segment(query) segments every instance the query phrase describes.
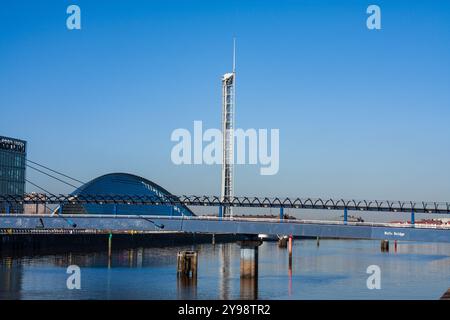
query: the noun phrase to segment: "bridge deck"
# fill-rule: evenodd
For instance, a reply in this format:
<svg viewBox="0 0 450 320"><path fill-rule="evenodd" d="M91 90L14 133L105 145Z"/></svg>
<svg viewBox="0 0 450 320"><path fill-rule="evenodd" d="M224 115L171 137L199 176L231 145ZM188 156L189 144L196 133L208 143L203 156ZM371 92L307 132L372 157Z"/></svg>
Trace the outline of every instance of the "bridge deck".
<svg viewBox="0 0 450 320"><path fill-rule="evenodd" d="M72 229L111 230L124 231L128 230L143 231L159 230L201 233L258 234L283 235L361 239L378 239L435 242L450 242L450 228L445 227L418 225L413 226L407 225L376 223L349 222L323 221L264 219L246 218L220 219L216 217L177 217L143 216L88 215L33 215L17 214L15 215L0 215L0 229L31 229L35 228L44 229Z"/></svg>

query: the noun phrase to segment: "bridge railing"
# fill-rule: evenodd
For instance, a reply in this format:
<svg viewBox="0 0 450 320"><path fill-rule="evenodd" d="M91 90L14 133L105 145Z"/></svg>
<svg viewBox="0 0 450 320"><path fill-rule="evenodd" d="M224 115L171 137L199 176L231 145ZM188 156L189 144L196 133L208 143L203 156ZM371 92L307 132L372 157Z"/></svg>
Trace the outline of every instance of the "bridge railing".
<svg viewBox="0 0 450 320"><path fill-rule="evenodd" d="M133 205L170 206L180 205L191 206L216 207L272 208L309 209L336 210L345 210L391 212L408 212L438 214L450 214L450 202L442 202L375 200L358 200L307 198L239 197L223 198L216 196L206 196L184 195L180 196L170 195L152 196L130 195L116 195L100 194L88 195L36 194L32 193L21 195L0 195L0 206L4 208L8 206L29 204L64 205L70 204L74 205L95 204L101 205L108 204Z"/></svg>

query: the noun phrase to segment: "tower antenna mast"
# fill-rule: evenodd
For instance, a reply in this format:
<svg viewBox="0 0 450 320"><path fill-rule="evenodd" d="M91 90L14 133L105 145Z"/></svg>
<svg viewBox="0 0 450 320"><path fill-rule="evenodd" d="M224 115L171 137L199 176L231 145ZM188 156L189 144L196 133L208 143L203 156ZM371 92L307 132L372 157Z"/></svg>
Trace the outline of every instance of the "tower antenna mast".
<svg viewBox="0 0 450 320"><path fill-rule="evenodd" d="M233 38L233 70L232 68L234 75L236 72L236 38Z"/></svg>

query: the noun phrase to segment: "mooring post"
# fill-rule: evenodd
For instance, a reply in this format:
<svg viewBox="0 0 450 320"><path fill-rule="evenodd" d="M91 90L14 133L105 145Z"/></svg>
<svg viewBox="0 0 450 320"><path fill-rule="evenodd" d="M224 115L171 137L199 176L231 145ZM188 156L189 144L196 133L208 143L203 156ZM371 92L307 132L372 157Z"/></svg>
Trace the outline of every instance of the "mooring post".
<svg viewBox="0 0 450 320"><path fill-rule="evenodd" d="M280 207L280 220L283 221L284 217L284 208L282 207Z"/></svg>
<svg viewBox="0 0 450 320"><path fill-rule="evenodd" d="M193 277L193 278L197 277L198 256L198 252L196 251L180 251L177 255L177 274L178 276L187 277Z"/></svg>
<svg viewBox="0 0 450 320"><path fill-rule="evenodd" d="M290 259L292 258L293 244L293 236L291 235L289 235L288 246L288 251Z"/></svg>
<svg viewBox="0 0 450 320"><path fill-rule="evenodd" d="M283 236L278 239L278 247L281 248L287 248L287 242L288 240L286 236Z"/></svg>
<svg viewBox="0 0 450 320"><path fill-rule="evenodd" d="M347 207L344 207L344 224L347 224L348 218L348 212Z"/></svg>
<svg viewBox="0 0 450 320"><path fill-rule="evenodd" d="M381 243L381 251L384 252L388 252L389 250L389 241L387 240L382 240Z"/></svg>
<svg viewBox="0 0 450 320"><path fill-rule="evenodd" d="M412 209L411 214L411 223L413 227L415 224L415 214L414 209Z"/></svg>
<svg viewBox="0 0 450 320"><path fill-rule="evenodd" d="M112 234L110 231L108 238L108 257L111 257L112 249Z"/></svg>
<svg viewBox="0 0 450 320"><path fill-rule="evenodd" d="M180 299L191 299L196 297L197 293L197 277L198 255L197 251L191 250L193 251L179 251L177 254L177 282L178 294Z"/></svg>

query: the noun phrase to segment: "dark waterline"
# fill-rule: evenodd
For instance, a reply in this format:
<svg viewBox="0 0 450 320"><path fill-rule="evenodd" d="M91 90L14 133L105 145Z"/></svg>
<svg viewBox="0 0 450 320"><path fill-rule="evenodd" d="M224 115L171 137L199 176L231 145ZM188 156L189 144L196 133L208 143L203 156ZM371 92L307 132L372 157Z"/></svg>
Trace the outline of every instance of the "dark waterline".
<svg viewBox="0 0 450 320"><path fill-rule="evenodd" d="M450 245L400 242L395 253L393 243L390 252L380 252L380 241L362 240L321 240L318 247L315 240L295 240L292 267L290 271L287 250L278 248L276 242L265 242L259 249L259 274L257 284L252 280L240 280L240 249L237 243L175 247L128 249L113 251L112 260L108 259L107 252L48 255L39 257L26 257L20 258L2 257L0 267L0 299L244 299L256 297L260 299L439 299L450 286ZM180 250L195 249L199 251L198 276L196 281L179 280L176 274L176 253ZM81 269L81 290L68 290L66 284L68 276L66 269L69 265L78 265ZM368 290L366 283L369 276L366 271L369 265L378 265L381 270L381 290Z"/></svg>

